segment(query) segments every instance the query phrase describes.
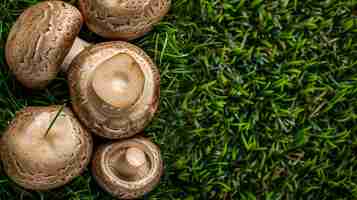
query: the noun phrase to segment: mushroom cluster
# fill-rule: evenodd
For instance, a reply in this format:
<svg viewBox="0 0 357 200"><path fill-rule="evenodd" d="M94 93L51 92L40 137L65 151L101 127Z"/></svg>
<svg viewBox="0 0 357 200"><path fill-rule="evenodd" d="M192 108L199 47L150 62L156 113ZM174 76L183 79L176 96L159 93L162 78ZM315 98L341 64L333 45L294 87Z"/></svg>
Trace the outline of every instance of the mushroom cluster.
<svg viewBox="0 0 357 200"><path fill-rule="evenodd" d="M116 198L130 199L139 197L151 191L158 184L163 171L163 161L158 147L148 139L138 136L151 121L158 108L160 92L160 77L159 70L149 56L140 48L126 41L140 37L150 31L168 12L171 4L171 0L79 0L79 9L70 4L57 0L40 2L26 9L19 17L10 31L5 48L6 59L10 69L21 84L30 89L43 89L56 77L59 71L67 73L72 109L65 106L27 107L18 112L1 139L0 155L6 174L16 183L24 188L32 190L48 190L63 186L81 174L92 159L92 174L99 185ZM91 44L79 38L78 35L84 22L95 33L105 38L125 41L111 41L95 44ZM94 147L91 133L112 141Z"/></svg>

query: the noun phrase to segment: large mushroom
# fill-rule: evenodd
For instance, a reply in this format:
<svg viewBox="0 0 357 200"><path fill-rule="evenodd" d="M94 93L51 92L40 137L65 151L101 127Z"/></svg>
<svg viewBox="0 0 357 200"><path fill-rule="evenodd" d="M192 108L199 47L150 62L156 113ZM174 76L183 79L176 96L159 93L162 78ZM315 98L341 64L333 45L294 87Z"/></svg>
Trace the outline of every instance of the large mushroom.
<svg viewBox="0 0 357 200"><path fill-rule="evenodd" d="M68 78L72 103L74 110L79 118L91 131L100 136L111 139L128 138L142 131L147 124L151 121L158 107L160 90L160 76L157 68L148 55L138 47L128 43L119 41L115 42L107 42L91 46L80 53L73 61L68 72Z"/></svg>
<svg viewBox="0 0 357 200"><path fill-rule="evenodd" d="M79 0L80 9L85 19L87 26L94 32L103 37L113 39L131 40L140 37L151 30L154 25L160 21L163 17L169 11L171 0L95 0Z"/></svg>
<svg viewBox="0 0 357 200"><path fill-rule="evenodd" d="M83 22L82 16L79 10L70 4L60 1L45 1L28 8L23 12L13 26L8 37L5 50L7 63L9 64L10 69L15 75L18 80L26 87L34 89L41 89L47 86L57 75L61 68L65 71L73 58L89 44L77 37Z"/></svg>
<svg viewBox="0 0 357 200"><path fill-rule="evenodd" d="M92 163L92 173L99 185L116 198L125 199L130 199L137 198L151 191L159 183L163 170L163 162L161 157L159 148L148 139L140 138L133 138L117 142L101 145L95 154Z"/></svg>
<svg viewBox="0 0 357 200"><path fill-rule="evenodd" d="M70 109L59 106L53 106L49 107L28 107L17 113L16 117L11 123L8 129L3 135L1 139L0 155L3 162L4 170L12 180L24 188L34 190L47 190L59 187L71 181L72 179L81 174L90 161L92 152L93 144L91 136L79 123Z"/></svg>

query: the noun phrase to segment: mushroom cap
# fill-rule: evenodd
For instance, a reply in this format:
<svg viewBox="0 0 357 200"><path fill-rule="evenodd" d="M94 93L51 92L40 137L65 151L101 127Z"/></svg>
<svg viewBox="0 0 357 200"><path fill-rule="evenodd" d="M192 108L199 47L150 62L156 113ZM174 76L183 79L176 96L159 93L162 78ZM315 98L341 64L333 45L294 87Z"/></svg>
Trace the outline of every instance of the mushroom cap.
<svg viewBox="0 0 357 200"><path fill-rule="evenodd" d="M163 172L163 160L162 160L159 148L149 140L141 137L139 138L133 138L107 144L101 145L95 153L92 162L92 172L95 179L100 186L116 198L123 199L131 199L140 197L154 189L154 188L159 182ZM135 166L142 164L142 153L144 153L144 158L147 165L145 172L135 176L130 177L126 176L121 173L122 169L121 166L124 158ZM132 155L132 159L127 157Z"/></svg>
<svg viewBox="0 0 357 200"><path fill-rule="evenodd" d="M47 86L49 82L55 78L65 57L71 48L73 43L81 28L83 21L80 11L70 4L60 1L45 1L30 7L22 13L13 26L9 34L6 45L6 59L11 71L15 74L16 78L26 87L36 89L41 89Z"/></svg>
<svg viewBox="0 0 357 200"><path fill-rule="evenodd" d="M26 189L37 190L47 190L59 187L71 181L72 179L81 174L90 161L92 152L93 144L91 135L82 127L70 109L64 108L57 118L56 117L61 106L52 106L50 107L27 107L17 113L15 118L1 138L1 150L0 155L3 162L4 169L8 176L15 182ZM49 129L51 122L56 119L50 129Z"/></svg>
<svg viewBox="0 0 357 200"><path fill-rule="evenodd" d="M72 103L73 108L82 123L94 133L105 138L113 139L128 138L142 131L145 127L152 119L158 107L160 92L160 77L158 69L150 58L143 50L136 46L125 42L118 41L114 42L108 42L94 45L81 52L74 60L71 65L68 74L68 79Z"/></svg>
<svg viewBox="0 0 357 200"><path fill-rule="evenodd" d="M79 0L79 7L85 19L86 24L92 31L101 36L106 38L128 40L134 39L142 36L151 30L153 26L157 23L166 15L170 8L171 0Z"/></svg>

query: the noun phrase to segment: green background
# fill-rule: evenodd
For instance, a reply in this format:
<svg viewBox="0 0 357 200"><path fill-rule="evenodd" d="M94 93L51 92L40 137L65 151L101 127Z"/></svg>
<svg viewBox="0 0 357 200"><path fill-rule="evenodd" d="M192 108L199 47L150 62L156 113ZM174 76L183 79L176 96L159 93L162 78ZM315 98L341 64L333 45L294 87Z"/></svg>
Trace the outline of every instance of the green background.
<svg viewBox="0 0 357 200"><path fill-rule="evenodd" d="M357 0L253 0L173 0L172 8L168 16L147 35L132 42L145 50L159 67L161 74L161 93L160 110L151 124L145 129L145 134L160 146L165 163L165 173L159 186L143 198L148 199L306 199L357 199L357 121ZM4 55L4 45L10 28L23 9L35 4L37 0L0 0L0 130L4 131L16 112L26 106L41 106L59 104L69 100L67 85L64 73L44 91L30 91L23 88L8 70ZM0 200L37 199L106 200L112 198L98 187L88 170L65 187L45 193L25 191L12 183L1 170L0 174ZM91 33L84 26L81 37L91 42L106 41Z"/></svg>

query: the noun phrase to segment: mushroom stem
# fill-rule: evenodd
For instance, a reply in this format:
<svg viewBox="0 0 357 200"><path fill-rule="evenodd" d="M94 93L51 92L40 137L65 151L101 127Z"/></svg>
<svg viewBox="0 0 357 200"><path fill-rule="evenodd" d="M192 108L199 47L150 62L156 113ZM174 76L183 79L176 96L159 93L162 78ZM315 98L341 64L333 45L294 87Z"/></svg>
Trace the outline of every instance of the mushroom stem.
<svg viewBox="0 0 357 200"><path fill-rule="evenodd" d="M140 66L130 55L124 53L120 53L113 56L97 67L93 74L91 82L91 88L89 88L91 95L91 100L96 107L108 116L116 117L126 112L134 106L138 106L135 104L139 101L145 86L145 76Z"/></svg>
<svg viewBox="0 0 357 200"><path fill-rule="evenodd" d="M69 66L74 58L83 50L87 47L91 45L91 43L89 43L78 37L76 37L76 38L72 46L72 47L69 52L66 56L61 66L61 70L64 72L67 72Z"/></svg>
<svg viewBox="0 0 357 200"><path fill-rule="evenodd" d="M118 163L118 164L117 168L121 175L131 179L139 179L147 174L149 170L149 164L146 157L145 152L140 149L135 147L132 147L128 149L123 157L123 162Z"/></svg>

